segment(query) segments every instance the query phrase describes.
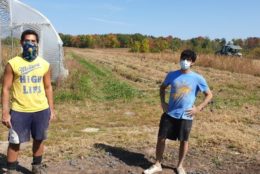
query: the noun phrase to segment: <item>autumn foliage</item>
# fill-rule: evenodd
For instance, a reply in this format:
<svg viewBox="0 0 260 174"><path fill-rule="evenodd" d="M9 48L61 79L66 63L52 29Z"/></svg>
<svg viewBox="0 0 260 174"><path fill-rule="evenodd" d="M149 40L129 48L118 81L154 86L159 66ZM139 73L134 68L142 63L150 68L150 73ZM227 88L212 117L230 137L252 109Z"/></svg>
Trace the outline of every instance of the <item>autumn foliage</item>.
<svg viewBox="0 0 260 174"><path fill-rule="evenodd" d="M74 36L72 35L60 34L60 35L66 47L89 48L128 48L132 52L139 52L143 53L152 52L164 52L165 50L169 50L173 52L179 51L188 48L192 49L198 53L209 54L215 53L218 50L224 45L228 43L224 38L220 39L216 39L212 40L207 37L201 37L192 38L187 40L183 40L179 38L170 36L164 37L158 37L143 35L138 33L136 34L112 34L96 35L98 34L90 35L78 35ZM249 57L260 59L259 54L260 42L260 38L255 37L251 37L246 39L233 39L232 42L237 45L240 45L243 49L243 55L247 55Z"/></svg>

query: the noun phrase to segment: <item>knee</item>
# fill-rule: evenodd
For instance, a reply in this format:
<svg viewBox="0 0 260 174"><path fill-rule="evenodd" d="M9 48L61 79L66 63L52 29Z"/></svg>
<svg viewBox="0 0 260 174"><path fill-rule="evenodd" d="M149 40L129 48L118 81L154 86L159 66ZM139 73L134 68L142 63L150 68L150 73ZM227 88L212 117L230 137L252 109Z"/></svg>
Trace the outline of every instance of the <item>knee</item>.
<svg viewBox="0 0 260 174"><path fill-rule="evenodd" d="M35 140L34 138L33 143L38 144L40 144L44 141L42 140Z"/></svg>
<svg viewBox="0 0 260 174"><path fill-rule="evenodd" d="M188 147L188 141L181 141L180 144L180 146Z"/></svg>
<svg viewBox="0 0 260 174"><path fill-rule="evenodd" d="M20 144L15 144L9 143L9 148L15 151L19 151L20 147Z"/></svg>
<svg viewBox="0 0 260 174"><path fill-rule="evenodd" d="M157 142L160 143L160 144L165 143L166 139L167 138L158 137L158 138Z"/></svg>
<svg viewBox="0 0 260 174"><path fill-rule="evenodd" d="M41 140L33 140L33 145L34 147L41 146L43 143L43 141Z"/></svg>

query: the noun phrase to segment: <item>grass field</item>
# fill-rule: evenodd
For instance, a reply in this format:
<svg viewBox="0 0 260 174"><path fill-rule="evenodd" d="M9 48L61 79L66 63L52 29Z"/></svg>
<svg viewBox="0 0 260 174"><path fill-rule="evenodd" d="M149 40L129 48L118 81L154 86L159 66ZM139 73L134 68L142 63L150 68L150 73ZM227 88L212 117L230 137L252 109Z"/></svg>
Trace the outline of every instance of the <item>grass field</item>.
<svg viewBox="0 0 260 174"><path fill-rule="evenodd" d="M51 124L49 132L49 139L46 143L46 160L58 164L65 160L78 159L88 160L98 156L100 160L110 158L109 153L115 154L113 148L120 152L136 153L144 155L143 159L153 163L159 121L161 112L159 97L159 86L167 72L178 69L178 54L138 54L130 53L125 50L109 49L105 50L93 49L83 49L65 48L66 65L70 73L67 79L59 82L54 86L55 104L57 120ZM190 140L190 150L185 165L188 171L193 171L199 173L236 173L250 171L249 173L257 173L259 169L260 141L259 137L260 129L260 91L259 62L250 62L246 63L241 59L228 58L228 59L214 57L214 62L210 57L200 56L198 60L198 66L194 66L194 70L200 73L207 79L208 83L214 94L214 98L210 105L202 112L196 116ZM164 164L174 167L176 163L178 144L174 142L168 142L164 160ZM139 165L133 167L123 160L130 170L141 172L143 167ZM30 157L30 148L26 148L20 156L25 157ZM5 140L7 130L1 126L1 140ZM222 63L235 69L217 67ZM96 169L102 168L102 164L96 164ZM202 101L202 95L200 95L197 102ZM85 132L86 128L94 132Z"/></svg>

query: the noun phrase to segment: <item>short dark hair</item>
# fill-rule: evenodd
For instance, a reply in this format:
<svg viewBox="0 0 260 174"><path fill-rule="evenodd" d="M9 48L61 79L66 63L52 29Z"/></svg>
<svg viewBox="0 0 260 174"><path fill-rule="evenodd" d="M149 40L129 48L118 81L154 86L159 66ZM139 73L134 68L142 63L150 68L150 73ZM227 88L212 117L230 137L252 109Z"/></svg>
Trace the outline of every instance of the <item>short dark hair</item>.
<svg viewBox="0 0 260 174"><path fill-rule="evenodd" d="M39 43L39 37L37 33L38 32L36 32L33 30L29 29L24 31L23 32L21 36L21 41L24 41L26 35L32 35L30 34L35 35L37 43Z"/></svg>
<svg viewBox="0 0 260 174"><path fill-rule="evenodd" d="M180 56L181 59L187 58L191 58L193 63L194 62L195 62L197 57L196 53L193 51L189 49L184 50L181 54L181 58Z"/></svg>

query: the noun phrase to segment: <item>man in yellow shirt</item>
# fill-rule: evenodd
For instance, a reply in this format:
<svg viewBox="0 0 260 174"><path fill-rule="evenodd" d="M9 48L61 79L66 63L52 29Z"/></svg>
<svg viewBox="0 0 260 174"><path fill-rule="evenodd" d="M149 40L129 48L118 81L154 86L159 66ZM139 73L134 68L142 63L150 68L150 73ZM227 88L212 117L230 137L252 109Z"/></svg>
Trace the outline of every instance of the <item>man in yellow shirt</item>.
<svg viewBox="0 0 260 174"><path fill-rule="evenodd" d="M24 142L30 141L30 135L33 139L33 153L32 172L35 174L42 174L47 173L41 162L44 149L43 141L47 138L47 130L49 125L49 121L55 117L54 113L53 96L50 73L50 66L48 62L41 57L37 56L39 39L38 34L32 30L25 30L21 36L21 44L23 51L21 56L17 56L8 61L8 64L6 65L3 79L2 94L2 123L9 128L9 144L7 152L7 166L9 174L16 173L16 169L20 144ZM9 102L10 90L12 93L11 109L9 109Z"/></svg>

